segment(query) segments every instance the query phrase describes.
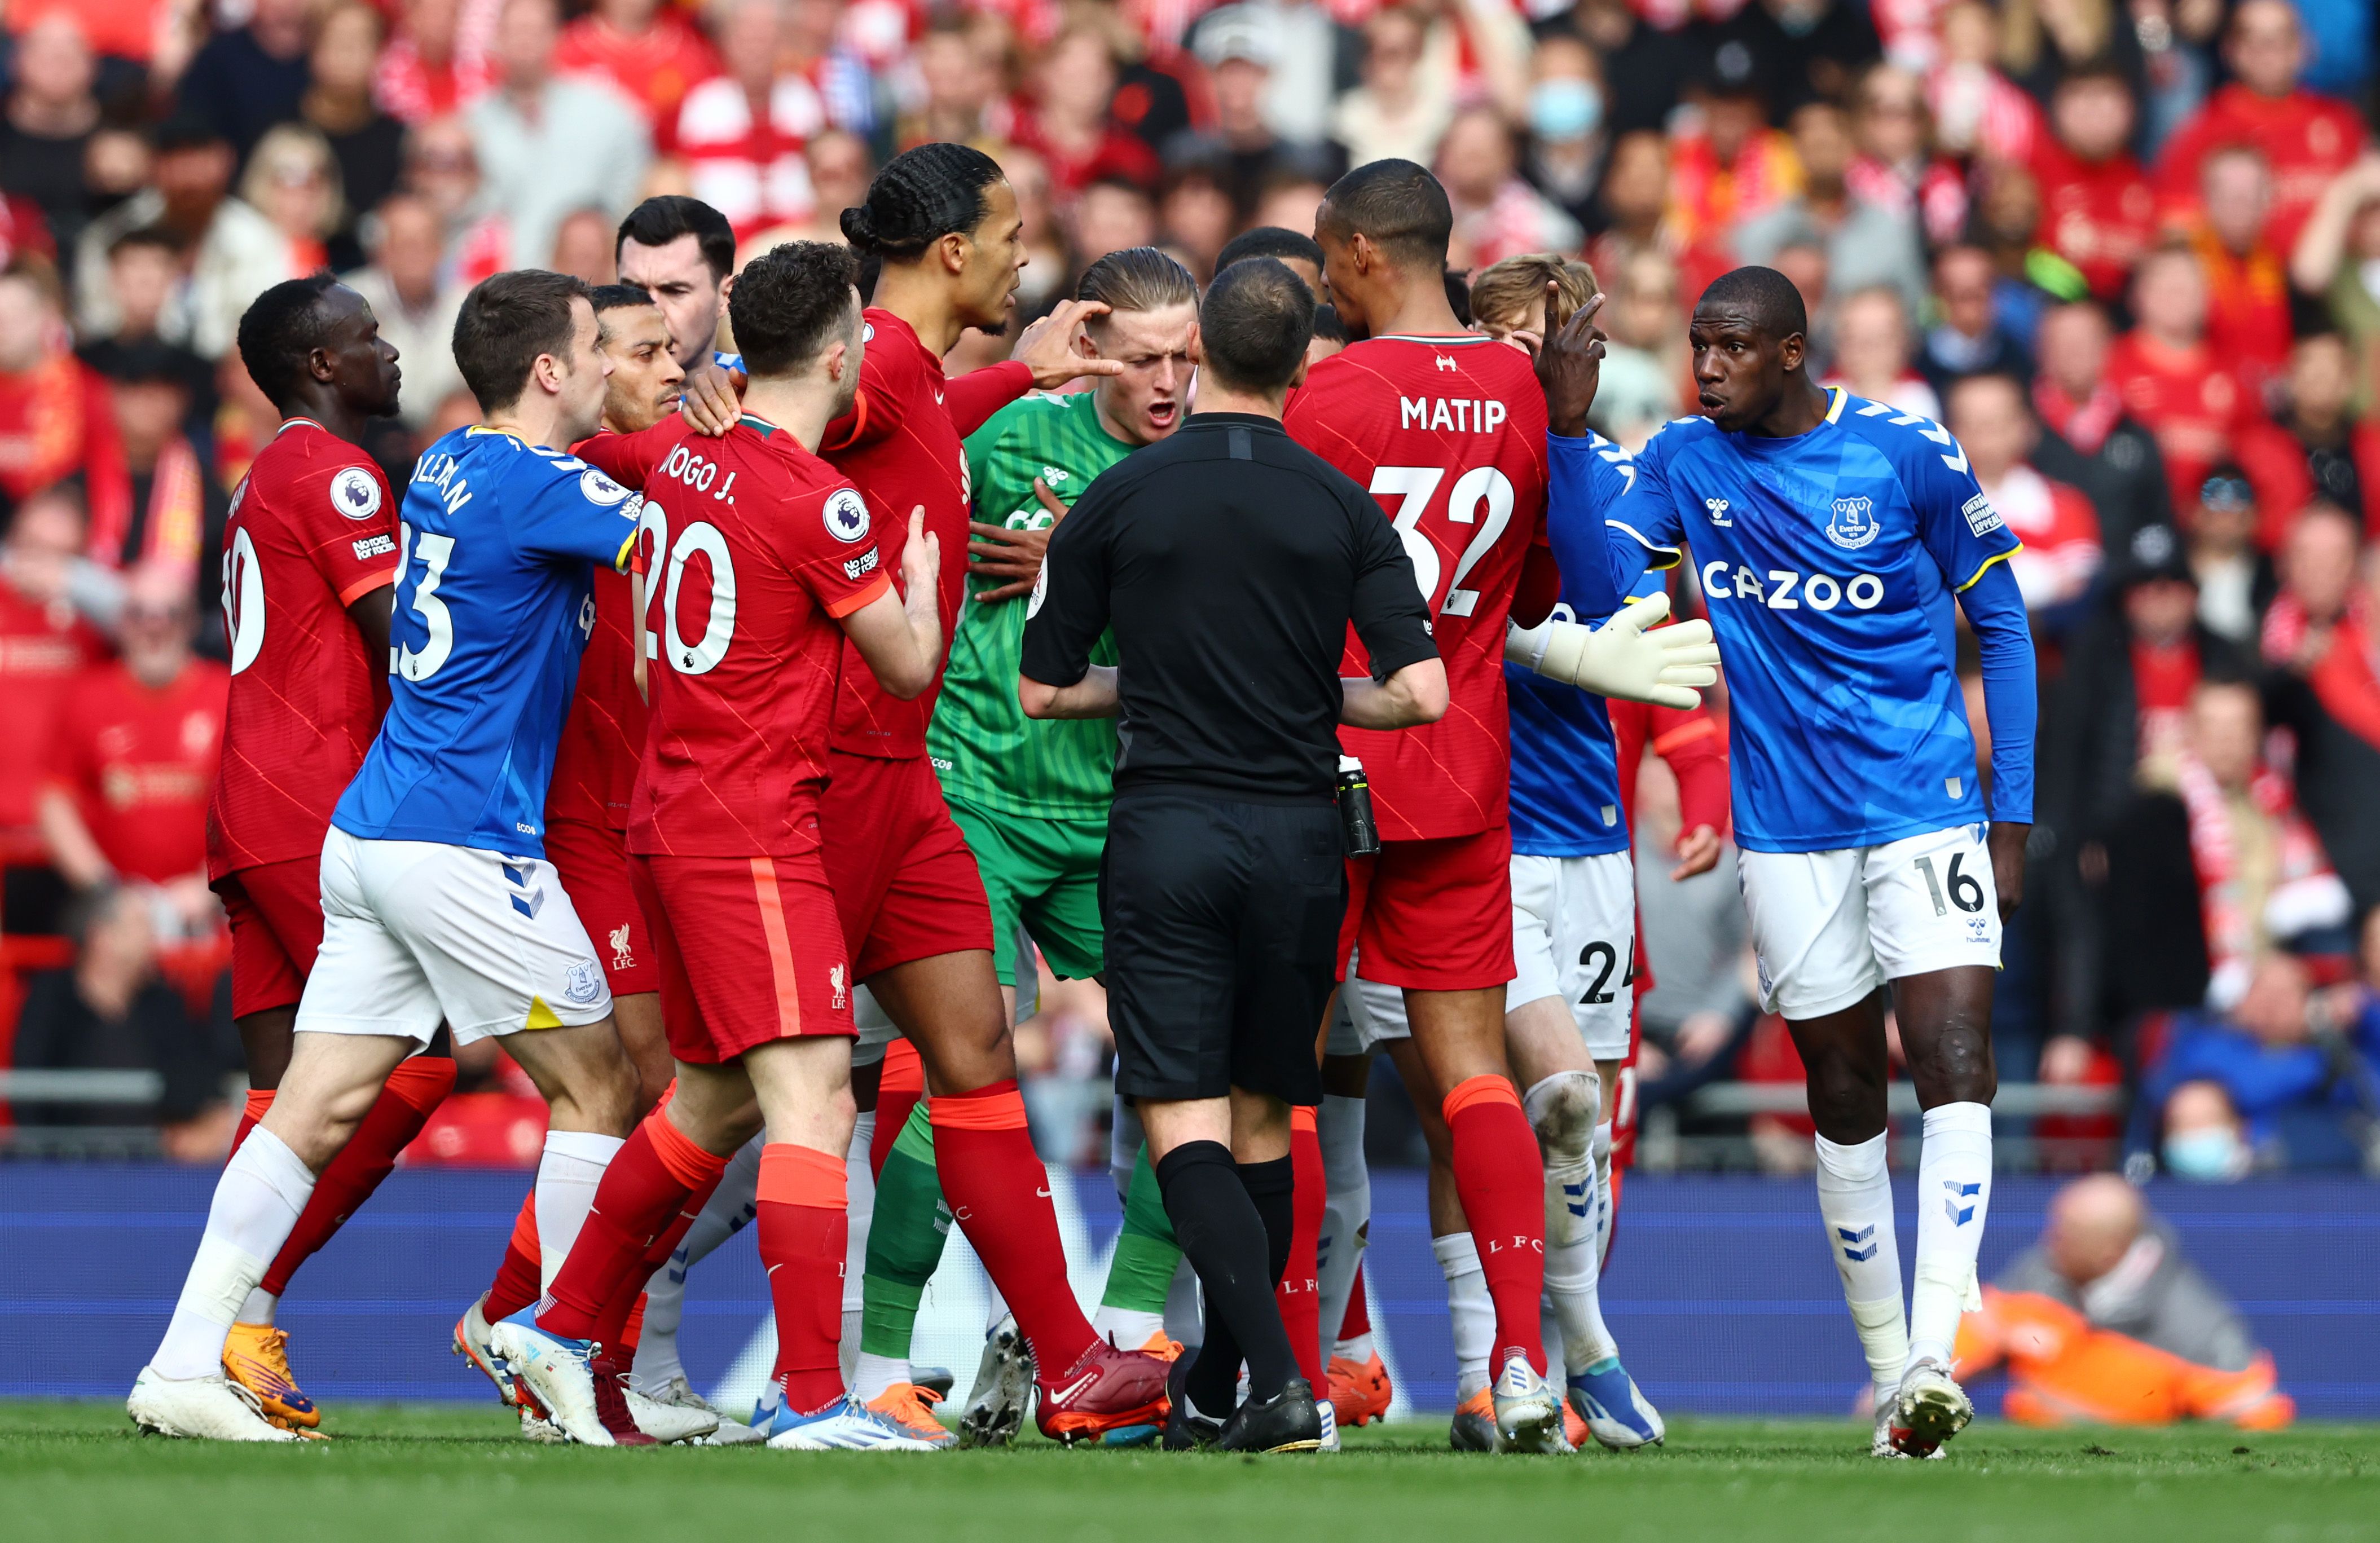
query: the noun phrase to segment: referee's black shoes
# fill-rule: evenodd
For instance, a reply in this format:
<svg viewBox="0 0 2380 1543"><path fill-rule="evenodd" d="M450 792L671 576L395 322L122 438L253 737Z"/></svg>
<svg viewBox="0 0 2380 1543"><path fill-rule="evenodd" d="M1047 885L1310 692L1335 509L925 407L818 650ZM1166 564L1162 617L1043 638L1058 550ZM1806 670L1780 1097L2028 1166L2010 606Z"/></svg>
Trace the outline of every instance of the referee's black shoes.
<svg viewBox="0 0 2380 1543"><path fill-rule="evenodd" d="M1169 1370L1167 1387L1170 1407L1162 1437L1162 1449L1169 1451L1189 1451L1212 1446L1223 1429L1223 1422L1196 1412L1192 1405L1186 1385L1189 1372L1197 1356L1198 1350L1185 1347Z"/></svg>
<svg viewBox="0 0 2380 1543"><path fill-rule="evenodd" d="M1251 1453L1314 1452L1319 1449L1322 1433L1320 1417L1310 1383L1301 1378L1291 1378L1277 1395L1260 1402L1252 1398L1244 1403L1224 1424L1214 1443L1215 1450Z"/></svg>

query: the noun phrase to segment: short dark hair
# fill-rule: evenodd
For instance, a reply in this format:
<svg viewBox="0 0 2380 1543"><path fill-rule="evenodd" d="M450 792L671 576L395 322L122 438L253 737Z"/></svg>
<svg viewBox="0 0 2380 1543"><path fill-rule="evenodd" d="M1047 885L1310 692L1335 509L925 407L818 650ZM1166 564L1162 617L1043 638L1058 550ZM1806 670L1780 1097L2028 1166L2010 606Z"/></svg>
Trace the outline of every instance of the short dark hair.
<svg viewBox="0 0 2380 1543"><path fill-rule="evenodd" d="M616 283L591 287L588 296L594 311L599 317L610 310L631 307L651 307L657 305L650 291L642 285L625 283Z"/></svg>
<svg viewBox="0 0 2380 1543"><path fill-rule="evenodd" d="M634 239L641 246L658 247L687 235L695 235L701 255L716 281L722 280L735 269L736 243L733 227L725 216L705 202L685 195L663 195L647 199L629 212L616 229L614 258L627 240Z"/></svg>
<svg viewBox="0 0 2380 1543"><path fill-rule="evenodd" d="M1333 306L1328 303L1316 306L1313 320L1312 336L1344 346L1350 340L1346 328Z"/></svg>
<svg viewBox="0 0 2380 1543"><path fill-rule="evenodd" d="M1773 268L1746 265L1723 273L1709 284L1695 306L1696 311L1720 305L1742 307L1763 332L1779 340L1796 333L1806 334L1809 327L1805 303L1797 286L1785 275Z"/></svg>
<svg viewBox="0 0 2380 1543"><path fill-rule="evenodd" d="M850 294L857 277L858 260L849 248L831 242L795 241L777 246L747 264L730 294L730 320L736 344L749 371L756 376L784 376L810 362L835 339L850 314Z"/></svg>
<svg viewBox="0 0 2380 1543"><path fill-rule="evenodd" d="M895 155L873 179L860 205L842 211L839 226L852 248L862 256L900 264L917 260L932 244L947 235L972 233L990 214L989 187L1005 178L998 163L981 151L955 142L930 142Z"/></svg>
<svg viewBox="0 0 2380 1543"><path fill-rule="evenodd" d="M1415 267L1443 268L1451 236L1452 217L1450 201L1442 186L1428 170L1411 161L1390 158L1356 167L1330 186L1326 195L1327 218L1335 229L1348 235L1365 235L1392 260Z"/></svg>
<svg viewBox="0 0 2380 1543"><path fill-rule="evenodd" d="M498 412L520 400L539 356L567 356L573 336L572 301L589 298L589 287L577 277L540 270L519 270L495 274L477 284L465 297L454 328L452 347L457 369L483 413Z"/></svg>
<svg viewBox="0 0 2380 1543"><path fill-rule="evenodd" d="M1319 271L1325 262L1321 247L1311 236L1280 226L1256 226L1233 237L1223 246L1215 261L1218 273L1240 261L1257 257L1305 260Z"/></svg>
<svg viewBox="0 0 2380 1543"><path fill-rule="evenodd" d="M1084 272L1076 288L1076 299L1106 304L1111 312L1148 312L1180 304L1196 305L1199 295L1193 276L1176 259L1156 247L1138 247L1111 252L1096 260Z"/></svg>
<svg viewBox="0 0 2380 1543"><path fill-rule="evenodd" d="M1295 376L1312 334L1316 299L1302 279L1276 258L1257 258L1241 262L1217 275L1200 309L1200 327L1205 364L1224 386L1264 393L1286 387Z"/></svg>
<svg viewBox="0 0 2380 1543"><path fill-rule="evenodd" d="M338 281L326 271L305 277L283 281L263 291L249 306L237 324L237 345L242 361L255 385L278 410L287 411L305 375L306 360L313 348L325 346L331 312L322 302Z"/></svg>
<svg viewBox="0 0 2380 1543"><path fill-rule="evenodd" d="M118 235L108 245L107 255L112 259L130 250L144 248L159 250L177 258L188 249L188 244L183 237L167 226L153 223L135 227Z"/></svg>

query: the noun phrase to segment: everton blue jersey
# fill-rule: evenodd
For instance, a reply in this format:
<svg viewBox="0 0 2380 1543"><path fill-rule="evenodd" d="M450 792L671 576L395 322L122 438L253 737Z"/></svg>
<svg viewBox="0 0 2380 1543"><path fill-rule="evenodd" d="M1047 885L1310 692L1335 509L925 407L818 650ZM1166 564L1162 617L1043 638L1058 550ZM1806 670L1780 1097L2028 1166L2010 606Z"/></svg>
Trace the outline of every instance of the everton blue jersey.
<svg viewBox="0 0 2380 1543"><path fill-rule="evenodd" d="M1576 857L1626 851L1630 844L1620 795L1613 735L1603 698L1509 663L1506 667L1512 753L1511 827L1515 855ZM1548 436L1548 533L1558 555L1565 540L1598 539L1595 523L1628 491L1635 476L1626 450L1591 432L1584 440ZM1587 584L1572 584L1566 572L1561 601L1553 611L1554 620L1597 624L1616 608ZM1557 536L1554 527L1574 524L1585 528Z"/></svg>
<svg viewBox="0 0 2380 1543"><path fill-rule="evenodd" d="M421 456L403 497L392 633L395 661L391 705L364 763L334 813L334 824L357 838L430 841L541 858L544 812L555 750L593 617L590 562L624 565L633 546L639 503L628 490L574 456L476 426L446 435Z"/></svg>
<svg viewBox="0 0 2380 1543"><path fill-rule="evenodd" d="M1669 423L1634 460L1634 485L1608 508L1609 582L1624 590L1646 566L1670 567L1689 548L1718 641L1730 695L1734 820L1738 843L1754 851L1811 851L1876 844L1984 819L1973 742L1955 668L1953 596L1961 597L1984 645L1987 699L1994 706L1994 815L2007 821L2031 820L2033 662L2021 604L2004 570L1982 581L2020 546L1982 492L1953 437L1930 421L1835 390L1825 419L1809 432L1784 439L1725 433L1705 417ZM1555 548L1565 572L1592 570L1594 559L1577 540Z"/></svg>

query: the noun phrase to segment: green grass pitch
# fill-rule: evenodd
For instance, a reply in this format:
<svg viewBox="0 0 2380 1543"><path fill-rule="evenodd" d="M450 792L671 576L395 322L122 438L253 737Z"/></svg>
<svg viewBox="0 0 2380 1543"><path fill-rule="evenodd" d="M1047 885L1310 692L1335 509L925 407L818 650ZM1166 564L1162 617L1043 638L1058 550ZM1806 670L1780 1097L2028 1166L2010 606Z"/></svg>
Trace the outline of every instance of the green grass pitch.
<svg viewBox="0 0 2380 1543"><path fill-rule="evenodd" d="M1034 1439L1006 1452L909 1455L789 1454L757 1449L598 1452L524 1443L499 1409L352 1405L330 1413L338 1441L303 1448L236 1448L139 1438L112 1404L0 1404L0 1536L18 1542L254 1539L689 1543L902 1537L1017 1538L1044 1543L1425 1538L1442 1543L1520 1537L1618 1543L1815 1539L1828 1543L2130 1543L2196 1539L2318 1543L2380 1537L2380 1428L2325 1425L2265 1436L2216 1429L2034 1431L1978 1423L1937 1464L1877 1463L1864 1457L1865 1429L1847 1423L1679 1420L1661 1452L1528 1459L1451 1454L1438 1422L1356 1431L1338 1456L1267 1458L1061 1450Z"/></svg>

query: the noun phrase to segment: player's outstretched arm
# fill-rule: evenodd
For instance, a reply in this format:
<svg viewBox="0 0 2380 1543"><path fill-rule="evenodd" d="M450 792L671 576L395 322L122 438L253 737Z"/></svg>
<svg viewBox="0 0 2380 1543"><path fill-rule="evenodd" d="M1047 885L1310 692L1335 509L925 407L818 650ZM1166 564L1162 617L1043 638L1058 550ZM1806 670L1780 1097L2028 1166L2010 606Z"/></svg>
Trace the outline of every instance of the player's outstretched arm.
<svg viewBox="0 0 2380 1543"><path fill-rule="evenodd" d="M929 688L938 671L943 650L938 596L940 556L938 537L924 531L924 512L921 505L912 511L903 561L903 592L890 588L841 621L844 628L879 681L896 699L912 700Z"/></svg>
<svg viewBox="0 0 2380 1543"><path fill-rule="evenodd" d="M1670 613L1668 596L1658 595L1627 606L1598 630L1558 621L1507 633L1506 661L1601 695L1654 703L1684 710L1700 705L1698 689L1715 684L1719 656L1708 622L1695 620L1663 628L1655 626Z"/></svg>
<svg viewBox="0 0 2380 1543"><path fill-rule="evenodd" d="M1434 656L1404 666L1378 682L1368 677L1342 677L1342 705L1338 721L1349 727L1386 730L1434 723L1443 717L1449 706L1450 693L1443 660Z"/></svg>

